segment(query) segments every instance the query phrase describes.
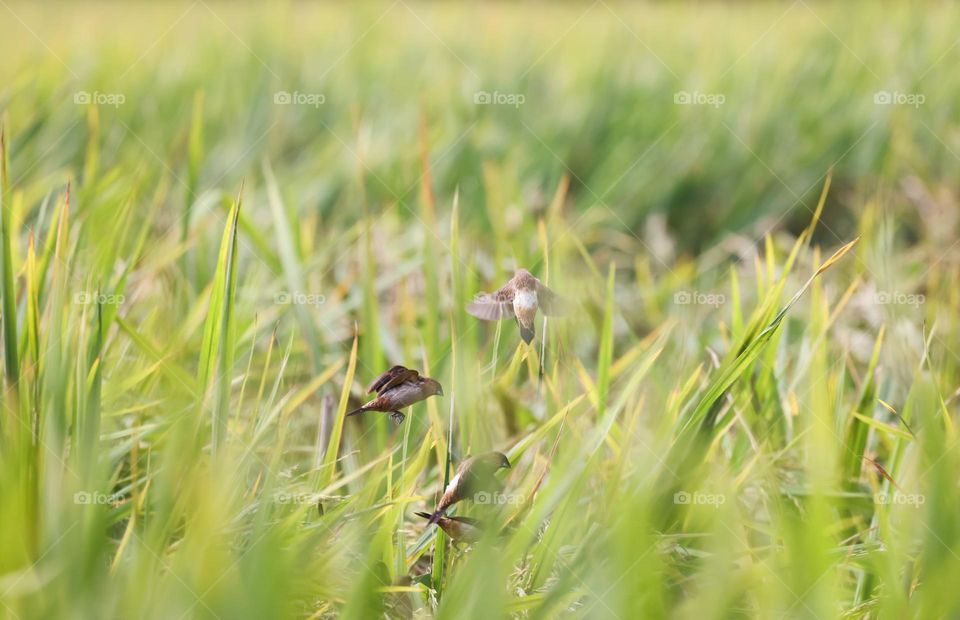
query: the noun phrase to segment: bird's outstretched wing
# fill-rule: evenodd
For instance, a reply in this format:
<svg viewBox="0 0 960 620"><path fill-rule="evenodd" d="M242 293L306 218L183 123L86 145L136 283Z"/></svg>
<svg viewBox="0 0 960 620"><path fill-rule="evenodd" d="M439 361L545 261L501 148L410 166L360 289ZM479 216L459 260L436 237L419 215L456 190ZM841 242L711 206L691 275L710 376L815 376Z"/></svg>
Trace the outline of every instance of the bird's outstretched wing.
<svg viewBox="0 0 960 620"><path fill-rule="evenodd" d="M572 306L571 302L567 299L556 293L541 282L537 281L537 294L538 306L545 316L562 316L570 313Z"/></svg>
<svg viewBox="0 0 960 620"><path fill-rule="evenodd" d="M380 395L385 391L403 383L407 381L415 381L419 376L418 372L400 365L396 365L391 368L382 374L369 385L367 389L368 393L376 392Z"/></svg>
<svg viewBox="0 0 960 620"><path fill-rule="evenodd" d="M468 313L483 320L496 321L515 316L513 306L514 288L508 284L492 294L484 293L478 294L472 303L468 304L466 308Z"/></svg>

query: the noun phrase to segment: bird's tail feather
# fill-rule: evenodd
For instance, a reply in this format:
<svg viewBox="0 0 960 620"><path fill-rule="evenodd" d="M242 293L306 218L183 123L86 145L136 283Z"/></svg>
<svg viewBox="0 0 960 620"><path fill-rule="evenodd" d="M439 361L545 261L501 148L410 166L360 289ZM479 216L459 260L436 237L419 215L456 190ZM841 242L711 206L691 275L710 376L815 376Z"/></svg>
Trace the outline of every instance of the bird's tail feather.
<svg viewBox="0 0 960 620"><path fill-rule="evenodd" d="M433 514L429 516L428 524L434 524L438 523L441 518L442 518L444 514L443 510L436 510Z"/></svg>
<svg viewBox="0 0 960 620"><path fill-rule="evenodd" d="M535 334L535 330L532 328L527 328L520 324L520 332L521 336L525 343L530 344L534 338Z"/></svg>
<svg viewBox="0 0 960 620"><path fill-rule="evenodd" d="M366 407L361 407L346 413L346 417L348 417L362 413L368 410Z"/></svg>

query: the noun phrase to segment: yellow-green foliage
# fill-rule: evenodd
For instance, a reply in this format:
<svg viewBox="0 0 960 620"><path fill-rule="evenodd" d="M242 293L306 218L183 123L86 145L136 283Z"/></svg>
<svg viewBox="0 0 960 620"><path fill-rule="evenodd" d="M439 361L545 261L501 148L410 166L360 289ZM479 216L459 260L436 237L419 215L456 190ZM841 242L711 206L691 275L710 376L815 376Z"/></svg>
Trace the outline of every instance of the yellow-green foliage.
<svg viewBox="0 0 960 620"><path fill-rule="evenodd" d="M3 390L0 411L0 618L601 617L605 618L956 617L960 612L960 468L956 432L960 303L956 179L960 178L959 9L951 5L778 3L630 4L613 3L411 3L314 5L10 3L0 1L0 117L4 136L0 188L0 304ZM484 520L481 542L459 547L423 519L464 456L490 450L509 455L501 502L457 504L450 513ZM499 287L521 265L575 302L571 317L538 319L533 347L521 343L516 325L481 323L463 311L474 294ZM362 388L393 363L414 367L442 382L445 395L414 405L399 428L378 412L345 418L366 396Z"/></svg>

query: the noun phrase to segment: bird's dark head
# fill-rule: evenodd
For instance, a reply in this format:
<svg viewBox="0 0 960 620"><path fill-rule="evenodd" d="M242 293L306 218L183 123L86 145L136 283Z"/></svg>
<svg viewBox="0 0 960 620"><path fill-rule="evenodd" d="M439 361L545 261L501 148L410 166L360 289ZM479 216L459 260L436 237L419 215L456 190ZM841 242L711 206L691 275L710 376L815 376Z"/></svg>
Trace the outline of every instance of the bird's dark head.
<svg viewBox="0 0 960 620"><path fill-rule="evenodd" d="M500 452L496 451L492 451L478 456L477 459L490 467L493 471L503 468L511 468L511 465L507 456Z"/></svg>
<svg viewBox="0 0 960 620"><path fill-rule="evenodd" d="M515 270L513 281L518 289L530 289L535 287L537 280L529 271L523 268L519 268Z"/></svg>
<svg viewBox="0 0 960 620"><path fill-rule="evenodd" d="M423 384L426 392L430 395L434 395L443 396L443 390L441 384L437 381L433 379L429 378L424 378Z"/></svg>

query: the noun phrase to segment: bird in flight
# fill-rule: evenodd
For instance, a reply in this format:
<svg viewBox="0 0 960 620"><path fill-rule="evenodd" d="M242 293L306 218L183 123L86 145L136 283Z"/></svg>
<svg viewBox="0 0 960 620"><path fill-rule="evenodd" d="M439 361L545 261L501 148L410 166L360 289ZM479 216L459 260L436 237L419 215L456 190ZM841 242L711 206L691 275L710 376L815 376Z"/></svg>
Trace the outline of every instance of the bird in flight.
<svg viewBox="0 0 960 620"><path fill-rule="evenodd" d="M454 504L465 499L488 501L491 496L491 492L499 494L502 484L494 476L495 472L502 468L510 468L511 464L506 456L499 452L494 451L467 458L461 463L453 477L449 482L435 510L429 519L429 524L438 523L445 515L445 511Z"/></svg>
<svg viewBox="0 0 960 620"><path fill-rule="evenodd" d="M395 365L375 379L367 388L368 393L376 392L377 396L362 406L345 414L350 417L367 411L387 412L396 424L402 423L406 416L400 410L433 395L443 396L442 386L434 379L422 376L415 370L399 365Z"/></svg>
<svg viewBox="0 0 960 620"><path fill-rule="evenodd" d="M515 317L523 339L529 346L535 335L534 323L538 309L546 316L557 316L565 314L569 304L559 295L550 289L524 268L519 268L508 283L494 293L480 293L466 308L468 313L483 320L494 321Z"/></svg>
<svg viewBox="0 0 960 620"><path fill-rule="evenodd" d="M444 516L440 516L435 523L455 542L460 543L473 543L477 541L481 538L483 531L478 520L472 518L457 516L450 517ZM432 518L430 513L424 512L415 512L416 515L429 520Z"/></svg>

